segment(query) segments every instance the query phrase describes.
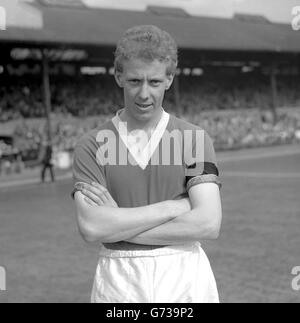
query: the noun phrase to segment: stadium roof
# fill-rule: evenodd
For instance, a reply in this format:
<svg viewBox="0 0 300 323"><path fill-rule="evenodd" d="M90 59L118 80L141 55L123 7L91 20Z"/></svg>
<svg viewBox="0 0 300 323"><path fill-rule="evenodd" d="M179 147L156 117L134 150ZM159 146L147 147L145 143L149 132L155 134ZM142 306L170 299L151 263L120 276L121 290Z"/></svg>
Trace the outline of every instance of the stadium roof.
<svg viewBox="0 0 300 323"><path fill-rule="evenodd" d="M283 52L300 52L300 32L293 31L290 25L271 23L263 19L241 19L241 14L232 19L227 19L193 16L186 14L180 9L170 9L155 7L150 7L144 12L121 10L88 8L83 6L67 7L43 5L35 2L35 7L42 11L44 28L40 29L16 28L12 27L0 32L0 42L8 41L15 42L62 44L102 46L115 46L116 42L127 28L139 24L154 24L164 29L172 34L181 48L209 50L235 50Z"/></svg>

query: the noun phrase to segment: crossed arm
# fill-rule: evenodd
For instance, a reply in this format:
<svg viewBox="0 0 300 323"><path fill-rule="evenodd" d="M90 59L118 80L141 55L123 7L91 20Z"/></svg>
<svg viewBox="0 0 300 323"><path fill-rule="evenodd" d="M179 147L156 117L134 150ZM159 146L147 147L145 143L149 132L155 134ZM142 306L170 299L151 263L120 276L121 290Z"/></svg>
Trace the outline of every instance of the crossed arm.
<svg viewBox="0 0 300 323"><path fill-rule="evenodd" d="M170 200L146 206L134 208L118 208L116 203L105 188L98 184L94 186L86 184L81 185L81 190L75 193L78 226L83 238L87 241L91 242L96 241L110 243L120 241L127 241L133 243L151 245L173 245L204 239L216 239L219 234L222 214L219 189L217 185L213 183L204 183L192 187L189 191L189 198L178 200Z"/></svg>
<svg viewBox="0 0 300 323"><path fill-rule="evenodd" d="M189 191L189 198L192 206L191 210L181 214L172 220L142 233L128 240L130 242L139 244L162 245L172 245L181 244L194 241L198 241L204 239L217 239L220 231L222 214L219 190L218 185L213 183L204 183L192 187Z"/></svg>

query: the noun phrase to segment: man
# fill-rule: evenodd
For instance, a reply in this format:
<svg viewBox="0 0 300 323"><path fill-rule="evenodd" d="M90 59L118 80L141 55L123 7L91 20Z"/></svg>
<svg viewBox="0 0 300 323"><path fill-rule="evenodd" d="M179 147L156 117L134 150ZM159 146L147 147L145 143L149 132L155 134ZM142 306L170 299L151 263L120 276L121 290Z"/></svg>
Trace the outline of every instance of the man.
<svg viewBox="0 0 300 323"><path fill-rule="evenodd" d="M115 54L115 78L117 83L124 91L124 109L120 110L114 118L83 137L76 146L73 167L75 187L74 193L79 231L85 240L91 242L100 242L102 246L91 298L92 302L219 302L218 294L214 277L208 260L198 241L204 239L217 239L221 223L221 208L218 173L213 146L211 140L205 131L196 126L179 119L165 112L162 106L165 92L171 85L177 68L177 45L169 34L154 26L136 26L126 31L117 46Z"/></svg>
<svg viewBox="0 0 300 323"><path fill-rule="evenodd" d="M55 177L53 167L52 158L53 152L51 143L49 140L45 140L41 145L39 159L42 165L41 172L41 183L44 183L45 181L45 174L47 169L49 169L50 174L52 183L53 182L55 182Z"/></svg>

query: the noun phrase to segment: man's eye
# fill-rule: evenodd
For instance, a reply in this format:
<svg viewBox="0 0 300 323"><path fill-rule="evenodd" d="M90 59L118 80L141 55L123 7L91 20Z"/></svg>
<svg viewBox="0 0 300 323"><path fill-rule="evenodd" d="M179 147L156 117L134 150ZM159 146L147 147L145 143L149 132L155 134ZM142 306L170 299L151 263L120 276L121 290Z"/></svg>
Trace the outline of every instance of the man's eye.
<svg viewBox="0 0 300 323"><path fill-rule="evenodd" d="M134 80L129 80L129 83L133 85L135 85L139 84L139 80L138 80L132 79Z"/></svg>
<svg viewBox="0 0 300 323"><path fill-rule="evenodd" d="M161 82L158 80L152 80L151 83L151 85L155 86L159 86Z"/></svg>

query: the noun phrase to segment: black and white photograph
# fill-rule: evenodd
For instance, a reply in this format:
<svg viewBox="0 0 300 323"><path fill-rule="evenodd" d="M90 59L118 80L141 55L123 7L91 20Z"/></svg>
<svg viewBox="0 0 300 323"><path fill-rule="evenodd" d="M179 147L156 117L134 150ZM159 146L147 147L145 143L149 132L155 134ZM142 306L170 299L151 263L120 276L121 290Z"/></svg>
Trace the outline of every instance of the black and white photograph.
<svg viewBox="0 0 300 323"><path fill-rule="evenodd" d="M102 314L105 319L200 319L199 303L300 303L300 0L0 0L0 303L105 303L106 309ZM142 311L138 304L149 304Z"/></svg>

